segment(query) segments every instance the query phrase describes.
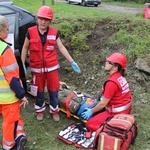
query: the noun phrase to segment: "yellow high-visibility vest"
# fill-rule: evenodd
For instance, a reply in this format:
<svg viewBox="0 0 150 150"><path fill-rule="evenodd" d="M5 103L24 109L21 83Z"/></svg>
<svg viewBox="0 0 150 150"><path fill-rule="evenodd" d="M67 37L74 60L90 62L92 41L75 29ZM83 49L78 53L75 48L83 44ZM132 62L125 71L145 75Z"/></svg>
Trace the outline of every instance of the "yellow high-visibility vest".
<svg viewBox="0 0 150 150"><path fill-rule="evenodd" d="M10 86L6 80L4 75L4 71L6 67L5 68L2 67L4 66L1 66L3 64L0 64L1 67L0 70L0 104L10 104L18 101L18 99L15 95L15 93L11 90ZM5 42L1 41L0 42L0 63L3 63L1 62L4 60L1 60L3 51L4 51L7 46L8 46ZM12 67L14 65L16 65L16 61L15 63L10 66ZM8 69L10 67L8 66L7 66Z"/></svg>

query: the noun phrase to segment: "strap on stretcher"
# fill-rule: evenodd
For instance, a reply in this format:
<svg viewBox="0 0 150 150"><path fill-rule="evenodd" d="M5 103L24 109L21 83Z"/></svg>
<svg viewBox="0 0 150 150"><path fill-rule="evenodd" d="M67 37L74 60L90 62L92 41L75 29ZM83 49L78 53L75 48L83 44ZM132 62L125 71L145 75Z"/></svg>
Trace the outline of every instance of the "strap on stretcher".
<svg viewBox="0 0 150 150"><path fill-rule="evenodd" d="M80 92L73 91L66 99L64 102L64 108L66 109L66 113L68 118L71 118L71 114L68 106L69 106L69 103L73 96L76 95L78 97L83 97L83 94Z"/></svg>
<svg viewBox="0 0 150 150"><path fill-rule="evenodd" d="M68 118L71 118L71 114L68 106L70 101L75 94L73 91L66 99L64 102L64 108L66 109L66 113Z"/></svg>

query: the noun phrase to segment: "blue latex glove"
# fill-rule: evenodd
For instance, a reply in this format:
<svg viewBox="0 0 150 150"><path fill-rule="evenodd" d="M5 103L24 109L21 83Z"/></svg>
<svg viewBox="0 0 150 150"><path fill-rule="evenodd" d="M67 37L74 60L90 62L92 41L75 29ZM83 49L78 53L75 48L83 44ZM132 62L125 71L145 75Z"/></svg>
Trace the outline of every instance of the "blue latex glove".
<svg viewBox="0 0 150 150"><path fill-rule="evenodd" d="M87 107L83 113L81 113L82 118L86 120L88 120L93 114L92 109L88 108Z"/></svg>
<svg viewBox="0 0 150 150"><path fill-rule="evenodd" d="M25 64L23 64L23 67L25 75L27 74L27 72Z"/></svg>
<svg viewBox="0 0 150 150"><path fill-rule="evenodd" d="M80 73L81 71L79 67L75 61L71 62L71 65L75 72Z"/></svg>

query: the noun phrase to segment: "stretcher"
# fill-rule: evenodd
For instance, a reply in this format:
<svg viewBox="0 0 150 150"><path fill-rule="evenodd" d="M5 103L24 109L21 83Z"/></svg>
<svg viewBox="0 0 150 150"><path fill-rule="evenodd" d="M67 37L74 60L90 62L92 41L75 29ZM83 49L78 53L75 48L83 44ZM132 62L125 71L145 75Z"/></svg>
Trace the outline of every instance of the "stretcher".
<svg viewBox="0 0 150 150"><path fill-rule="evenodd" d="M71 117L72 117L81 121L85 123L88 121L86 120L85 120L76 115L71 113ZM66 110L64 108L60 107L59 106L59 110L64 113L67 114Z"/></svg>
<svg viewBox="0 0 150 150"><path fill-rule="evenodd" d="M76 115L71 113L70 114L70 120L71 118L72 117L85 123L88 121L83 119L82 119ZM59 109L62 113L67 114L67 112L63 107L59 107ZM30 91L27 91L28 94L34 97ZM49 103L46 99L45 103L48 105L49 105Z"/></svg>
<svg viewBox="0 0 150 150"><path fill-rule="evenodd" d="M66 114L67 118L71 118L72 117L81 121L85 123L88 121L86 120L84 120L81 115L81 114L87 107L92 108L98 103L97 100L90 98L90 95L86 96L81 92L74 91L70 90L70 87L68 86L63 82L60 83L61 87L59 91L59 110L64 113ZM45 102L48 106L49 104L49 97L47 93L47 91L45 91L46 98ZM34 96L31 91L32 90L28 89L27 93L33 96Z"/></svg>

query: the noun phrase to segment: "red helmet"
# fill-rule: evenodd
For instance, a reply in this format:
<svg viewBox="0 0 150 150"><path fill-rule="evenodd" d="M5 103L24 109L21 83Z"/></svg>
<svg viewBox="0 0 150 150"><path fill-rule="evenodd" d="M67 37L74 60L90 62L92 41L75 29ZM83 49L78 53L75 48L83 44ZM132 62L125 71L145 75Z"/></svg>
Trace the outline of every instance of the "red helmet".
<svg viewBox="0 0 150 150"><path fill-rule="evenodd" d="M48 6L44 6L46 5L42 6L41 6L38 11L37 13L37 17L40 17L48 19L52 19L53 17L53 13L52 9Z"/></svg>
<svg viewBox="0 0 150 150"><path fill-rule="evenodd" d="M120 64L124 69L126 67L127 63L127 59L125 55L121 53L114 53L107 58L105 59L108 61L113 63L117 63Z"/></svg>

